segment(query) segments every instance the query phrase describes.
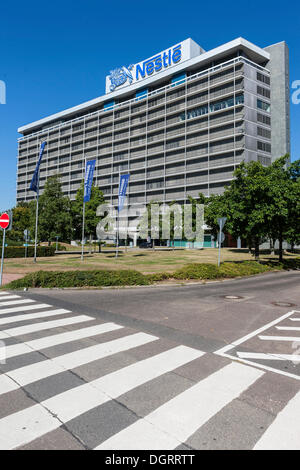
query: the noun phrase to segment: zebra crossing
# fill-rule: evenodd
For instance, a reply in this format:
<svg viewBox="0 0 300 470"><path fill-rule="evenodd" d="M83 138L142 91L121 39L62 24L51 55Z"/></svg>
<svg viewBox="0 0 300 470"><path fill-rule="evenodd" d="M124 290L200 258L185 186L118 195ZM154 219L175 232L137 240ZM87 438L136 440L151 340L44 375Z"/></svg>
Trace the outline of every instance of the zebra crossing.
<svg viewBox="0 0 300 470"><path fill-rule="evenodd" d="M39 449L51 447L51 442L59 442L62 448L86 448L98 450L163 450L216 448L279 449L300 449L300 385L298 381L203 351L182 345L111 322L103 322L88 315L82 315L1 290L0 302L0 450L15 449Z"/></svg>

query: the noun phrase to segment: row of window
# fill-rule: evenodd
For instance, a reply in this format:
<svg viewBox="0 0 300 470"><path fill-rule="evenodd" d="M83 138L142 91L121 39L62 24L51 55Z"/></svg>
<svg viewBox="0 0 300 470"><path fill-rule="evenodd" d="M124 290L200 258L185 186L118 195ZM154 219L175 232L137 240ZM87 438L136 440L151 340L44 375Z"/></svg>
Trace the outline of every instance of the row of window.
<svg viewBox="0 0 300 470"><path fill-rule="evenodd" d="M180 115L180 119L183 120L194 118L203 115L231 107L235 105L243 104L244 102L244 96L245 95L241 94L234 97L228 98L228 99L216 102L209 105L202 106L189 111L185 112Z"/></svg>

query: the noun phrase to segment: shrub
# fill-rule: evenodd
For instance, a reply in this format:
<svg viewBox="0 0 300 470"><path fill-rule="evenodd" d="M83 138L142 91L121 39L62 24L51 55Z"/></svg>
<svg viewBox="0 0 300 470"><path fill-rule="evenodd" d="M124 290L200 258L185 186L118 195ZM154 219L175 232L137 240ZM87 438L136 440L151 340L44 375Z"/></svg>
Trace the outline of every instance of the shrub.
<svg viewBox="0 0 300 470"><path fill-rule="evenodd" d="M21 279L16 280L5 286L5 288L17 289L28 287L58 288L79 287L129 286L148 285L168 279L187 280L203 280L223 278L231 278L256 274L277 269L300 269L300 258L286 261L282 264L270 262L263 264L253 261L235 262L227 262L218 267L212 264L197 263L191 264L177 270L173 273L157 273L145 275L135 270L101 270L56 272L54 271L40 271L33 273L27 275Z"/></svg>
<svg viewBox="0 0 300 470"><path fill-rule="evenodd" d="M175 279L182 279L180 280L189 279L213 279L217 278L221 276L216 265L211 264L199 263L193 263L195 264L190 264L180 269L175 271L171 276Z"/></svg>
<svg viewBox="0 0 300 470"><path fill-rule="evenodd" d="M4 254L5 258L18 258L25 257L25 248L24 246L20 247L16 246L9 246L5 248L5 252ZM54 256L55 251L55 247L53 246L38 246L37 249L37 256L40 257ZM30 246L28 247L27 248L27 256L29 257L33 257L34 255L34 246Z"/></svg>
<svg viewBox="0 0 300 470"><path fill-rule="evenodd" d="M171 276L172 278L172 274L168 273L160 272L162 273L158 273L148 274L147 276L148 280L152 283L153 282L159 282L170 278Z"/></svg>
<svg viewBox="0 0 300 470"><path fill-rule="evenodd" d="M60 243L58 243L57 246L58 251L65 251L67 250L66 246ZM56 251L56 242L52 242L51 245L52 246L55 248Z"/></svg>
<svg viewBox="0 0 300 470"><path fill-rule="evenodd" d="M61 287L84 287L121 286L144 285L149 285L150 282L145 275L133 270L128 270L112 271L105 270L101 271L69 271L65 272L45 271L40 271L26 275L24 278L13 281L9 284L9 288L40 287L48 288Z"/></svg>

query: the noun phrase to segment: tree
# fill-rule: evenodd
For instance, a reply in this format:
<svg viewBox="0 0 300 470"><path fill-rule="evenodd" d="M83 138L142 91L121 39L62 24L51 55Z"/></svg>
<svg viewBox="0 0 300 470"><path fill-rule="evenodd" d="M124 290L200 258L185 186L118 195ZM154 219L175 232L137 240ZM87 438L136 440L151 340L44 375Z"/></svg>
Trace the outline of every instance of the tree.
<svg viewBox="0 0 300 470"><path fill-rule="evenodd" d="M29 203L24 202L20 202L19 204L12 209L12 228L7 234L7 240L14 241L24 241L24 230L29 228L30 222L30 207ZM2 239L2 234L1 237Z"/></svg>
<svg viewBox="0 0 300 470"><path fill-rule="evenodd" d="M89 235L90 241L96 236L96 228L99 221L99 218L96 213L98 206L106 202L103 193L98 186L92 185L91 192L91 196L90 201L85 203L85 233ZM71 202L71 206L72 222L74 233L74 237L79 240L81 240L82 234L83 203L84 187L84 183L83 181L76 194L75 200Z"/></svg>
<svg viewBox="0 0 300 470"><path fill-rule="evenodd" d="M39 240L48 241L49 245L58 236L61 241L70 241L72 232L72 220L70 210L70 201L68 197L64 196L62 192L60 179L59 175L53 175L47 179L44 190L39 199L38 237ZM32 207L30 220L31 224L31 234L34 234L35 230L35 200L31 204Z"/></svg>
<svg viewBox="0 0 300 470"><path fill-rule="evenodd" d="M288 169L288 171L292 184L290 201L289 216L289 221L288 226L286 230L286 239L291 245L293 251L295 244L300 244L300 160L293 162Z"/></svg>
<svg viewBox="0 0 300 470"><path fill-rule="evenodd" d="M247 163L242 162L234 173L235 178L225 190L224 195L227 216L226 229L236 238L240 237L247 240L248 245L254 244L255 252L255 258L259 260L259 246L267 236L271 220L272 212L270 209L271 196L270 191L270 182L268 176L268 168L264 167L260 162L254 162Z"/></svg>

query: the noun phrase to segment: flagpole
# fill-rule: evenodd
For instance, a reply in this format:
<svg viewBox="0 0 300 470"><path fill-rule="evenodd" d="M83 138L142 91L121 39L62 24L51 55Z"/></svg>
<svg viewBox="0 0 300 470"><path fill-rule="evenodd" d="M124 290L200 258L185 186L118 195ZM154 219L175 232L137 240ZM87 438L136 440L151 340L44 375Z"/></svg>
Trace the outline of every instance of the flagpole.
<svg viewBox="0 0 300 470"><path fill-rule="evenodd" d="M81 256L81 260L82 262L84 258L83 254L84 248L84 234L85 218L85 202L83 202L83 211L82 228L82 243Z"/></svg>
<svg viewBox="0 0 300 470"><path fill-rule="evenodd" d="M38 223L38 219L39 201L39 170L38 173L38 180L36 196L36 212L35 231L35 237L34 256L34 263L36 263L37 253L37 241Z"/></svg>
<svg viewBox="0 0 300 470"><path fill-rule="evenodd" d="M119 240L119 207L117 210L117 219L116 236L116 253L115 257L117 258L118 256Z"/></svg>
<svg viewBox="0 0 300 470"><path fill-rule="evenodd" d="M39 198L39 184L40 166L46 142L47 141L43 141L40 146L39 158L36 167L35 171L32 178L30 186L30 190L32 190L36 192L36 210L35 231L35 235L34 254L34 263L36 263L37 253L37 240L38 224L38 220Z"/></svg>

